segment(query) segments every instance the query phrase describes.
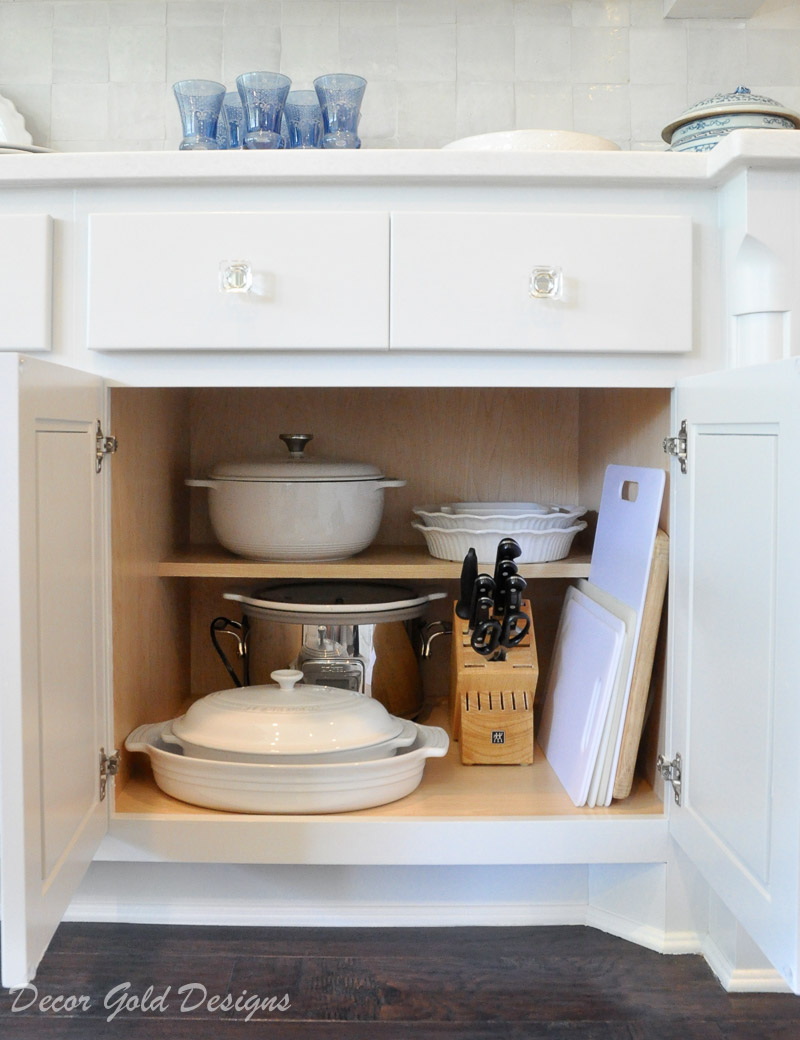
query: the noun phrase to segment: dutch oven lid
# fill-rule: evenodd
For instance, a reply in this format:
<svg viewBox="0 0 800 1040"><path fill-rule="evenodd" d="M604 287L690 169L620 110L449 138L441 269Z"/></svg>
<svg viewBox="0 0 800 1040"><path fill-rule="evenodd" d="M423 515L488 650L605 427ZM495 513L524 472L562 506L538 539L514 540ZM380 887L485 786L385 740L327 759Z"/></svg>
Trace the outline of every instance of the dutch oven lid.
<svg viewBox="0 0 800 1040"><path fill-rule="evenodd" d="M412 619L422 615L431 601L446 597L445 589L434 588L423 591L406 586L377 582L338 581L276 583L254 589L233 589L223 593L224 598L241 603L246 615L275 621L298 624L369 624Z"/></svg>
<svg viewBox="0 0 800 1040"><path fill-rule="evenodd" d="M305 446L314 436L309 434L279 434L289 449L289 455L260 461L247 461L220 463L211 470L211 479L236 481L293 482L346 481L381 479L384 475L377 466L367 463L330 459L322 457L307 457L304 453Z"/></svg>
<svg viewBox="0 0 800 1040"><path fill-rule="evenodd" d="M301 684L304 673L291 669L281 669L270 674L279 685L259 685L218 691L196 701L185 714L172 722L172 732L181 739L214 750L278 757L282 754L307 755L368 748L396 737L404 730L404 721L390 714L379 701L358 692L330 687Z"/></svg>
<svg viewBox="0 0 800 1040"><path fill-rule="evenodd" d="M754 94L746 86L738 86L734 91L727 93L720 93L696 103L663 129L662 138L669 143L675 130L684 125L693 121L722 115L741 113L758 113L790 119L796 126L800 128L800 114L787 108L779 101L762 95Z"/></svg>

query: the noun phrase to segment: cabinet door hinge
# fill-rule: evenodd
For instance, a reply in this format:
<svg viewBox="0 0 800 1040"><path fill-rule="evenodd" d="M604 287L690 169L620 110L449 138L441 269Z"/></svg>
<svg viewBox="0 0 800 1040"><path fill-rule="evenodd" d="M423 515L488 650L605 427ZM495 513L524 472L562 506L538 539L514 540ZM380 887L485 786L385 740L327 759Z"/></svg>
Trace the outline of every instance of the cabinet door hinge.
<svg viewBox="0 0 800 1040"><path fill-rule="evenodd" d="M681 758L680 754L676 754L673 759L669 760L663 755L659 755L657 761L657 767L662 778L666 782L672 785L674 794L675 802L681 806L682 786Z"/></svg>
<svg viewBox="0 0 800 1040"><path fill-rule="evenodd" d="M98 419L96 425L96 472L100 473L105 455L112 454L117 451L117 438L113 436L106 436L103 432L100 419Z"/></svg>
<svg viewBox="0 0 800 1040"><path fill-rule="evenodd" d="M119 751L115 750L110 755L106 755L104 748L100 748L100 761L99 776L100 780L99 791L99 797L100 801L104 800L106 796L108 779L117 775L119 770L120 760Z"/></svg>
<svg viewBox="0 0 800 1040"><path fill-rule="evenodd" d="M664 438L663 447L664 452L677 458L680 465L681 472L685 474L687 470L687 447L688 443L687 436L686 421L682 420L679 432L677 436Z"/></svg>

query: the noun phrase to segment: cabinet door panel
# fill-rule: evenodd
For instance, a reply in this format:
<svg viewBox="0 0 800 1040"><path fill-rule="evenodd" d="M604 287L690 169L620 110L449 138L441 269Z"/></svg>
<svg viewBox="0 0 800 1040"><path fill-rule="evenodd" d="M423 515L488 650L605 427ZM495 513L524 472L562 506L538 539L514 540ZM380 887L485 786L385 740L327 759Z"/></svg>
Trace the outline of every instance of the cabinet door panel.
<svg viewBox="0 0 800 1040"><path fill-rule="evenodd" d="M711 885L796 991L800 990L799 978L800 786L800 700L797 689L800 661L797 619L800 615L800 542L796 534L800 502L797 460L800 453L800 365L793 361L706 376L680 384L676 396L677 416L688 424L688 473L672 472L675 509L673 607L675 712L672 750L683 757L683 804L671 814L670 829Z"/></svg>
<svg viewBox="0 0 800 1040"><path fill-rule="evenodd" d="M387 348L388 344L389 224L388 213L307 212L239 213L190 213L92 214L89 224L89 348L97 350L215 350Z"/></svg>
<svg viewBox="0 0 800 1040"><path fill-rule="evenodd" d="M52 218L45 214L21 214L0 216L0 350L19 351L46 351L51 349L52 293Z"/></svg>
<svg viewBox="0 0 800 1040"><path fill-rule="evenodd" d="M692 220L681 216L629 216L511 213L396 213L392 215L392 302L391 347L410 349L470 349L603 352L687 352L692 348ZM560 269L561 298L535 297L530 292L534 268ZM545 272L536 286L546 292L549 278Z"/></svg>
<svg viewBox="0 0 800 1040"><path fill-rule="evenodd" d="M4 663L0 765L2 772L2 962L4 986L22 985L30 979L107 827L107 809L99 800L99 752L105 744L105 604L101 546L102 480L95 472L95 428L103 406L102 384L95 378L44 362L7 355L0 357L0 429L3 446L0 467L4 492L0 506L0 526L4 535L0 559L1 656Z"/></svg>

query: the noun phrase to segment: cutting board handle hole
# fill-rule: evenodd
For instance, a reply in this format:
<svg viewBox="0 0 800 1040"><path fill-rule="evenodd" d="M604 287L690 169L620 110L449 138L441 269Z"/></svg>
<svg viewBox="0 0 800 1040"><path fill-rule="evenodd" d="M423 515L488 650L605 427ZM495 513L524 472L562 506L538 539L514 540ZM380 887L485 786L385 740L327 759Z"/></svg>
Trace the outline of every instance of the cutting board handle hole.
<svg viewBox="0 0 800 1040"><path fill-rule="evenodd" d="M620 496L624 501L635 502L638 496L639 486L638 481L627 481L627 480L622 483Z"/></svg>

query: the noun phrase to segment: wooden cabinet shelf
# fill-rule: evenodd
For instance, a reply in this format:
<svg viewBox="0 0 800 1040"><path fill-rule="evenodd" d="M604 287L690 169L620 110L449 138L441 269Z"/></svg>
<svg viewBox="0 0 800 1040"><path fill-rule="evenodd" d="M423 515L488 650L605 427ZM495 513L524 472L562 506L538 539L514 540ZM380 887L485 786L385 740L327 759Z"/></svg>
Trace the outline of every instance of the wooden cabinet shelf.
<svg viewBox="0 0 800 1040"><path fill-rule="evenodd" d="M172 553L157 565L157 574L161 577L227 578L236 579L306 578L401 579L458 579L461 569L461 563L441 560L431 557L423 546L373 546L355 556L344 560L325 563L313 562L270 562L250 560L238 557L217 546L187 546ZM520 573L526 578L576 578L588 576L591 558L588 553L576 553L558 561L520 566Z"/></svg>

